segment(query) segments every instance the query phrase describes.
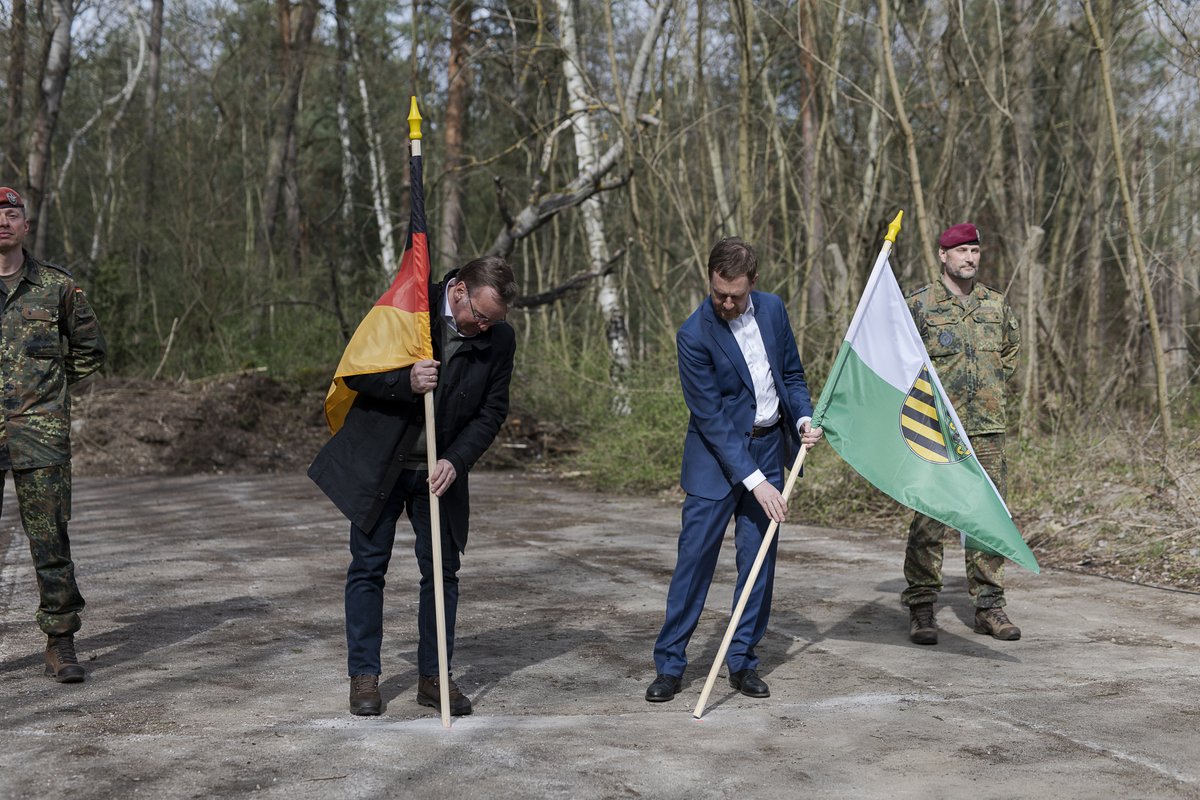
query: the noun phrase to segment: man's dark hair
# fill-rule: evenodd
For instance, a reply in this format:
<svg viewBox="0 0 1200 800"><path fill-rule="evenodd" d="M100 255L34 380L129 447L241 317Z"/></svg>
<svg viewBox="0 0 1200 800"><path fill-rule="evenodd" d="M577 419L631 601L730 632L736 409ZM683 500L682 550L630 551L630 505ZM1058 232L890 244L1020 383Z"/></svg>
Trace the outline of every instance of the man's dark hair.
<svg viewBox="0 0 1200 800"><path fill-rule="evenodd" d="M469 291L486 285L494 289L503 304L510 307L517 297L518 289L514 274L509 264L500 256L489 255L478 258L461 267L456 277L466 285Z"/></svg>
<svg viewBox="0 0 1200 800"><path fill-rule="evenodd" d="M739 237L728 237L720 240L712 249L708 261L708 272L710 279L715 274L726 280L735 280L745 275L752 281L756 279L758 260L754 248Z"/></svg>

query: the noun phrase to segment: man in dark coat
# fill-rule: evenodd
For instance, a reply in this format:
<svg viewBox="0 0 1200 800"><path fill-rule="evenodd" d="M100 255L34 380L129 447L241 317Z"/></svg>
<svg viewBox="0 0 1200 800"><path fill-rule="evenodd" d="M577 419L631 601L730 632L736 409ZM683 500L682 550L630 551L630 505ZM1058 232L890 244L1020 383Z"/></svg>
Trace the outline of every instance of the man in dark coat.
<svg viewBox="0 0 1200 800"><path fill-rule="evenodd" d="M383 706L378 689L383 619L383 589L399 517L406 512L416 535L415 552L421 576L418 615L418 703L440 709L429 490L440 498L447 658L452 657L458 593L457 573L467 540L469 511L468 472L494 440L507 414L515 345L514 331L504 320L518 292L512 270L501 257L482 257L447 275L442 284L430 288L430 318L434 357L401 369L344 378L347 386L358 393L343 425L319 453L307 473L351 521L350 552L345 598L351 713L358 715L380 715ZM434 391L437 463L432 474L427 470L423 394ZM471 702L451 680L448 688L452 715L471 714Z"/></svg>

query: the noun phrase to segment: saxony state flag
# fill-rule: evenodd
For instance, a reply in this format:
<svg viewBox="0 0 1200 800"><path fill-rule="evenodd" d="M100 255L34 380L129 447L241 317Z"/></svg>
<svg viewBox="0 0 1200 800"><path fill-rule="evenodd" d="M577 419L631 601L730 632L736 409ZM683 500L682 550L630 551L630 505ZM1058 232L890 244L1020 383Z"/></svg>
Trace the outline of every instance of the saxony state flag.
<svg viewBox="0 0 1200 800"><path fill-rule="evenodd" d="M877 260L814 413L812 425L822 427L832 447L861 475L895 500L959 531L967 547L1002 556L1038 573L1037 560L1020 535L1001 496L972 451L969 439L936 374L888 261L887 246Z"/></svg>
<svg viewBox="0 0 1200 800"><path fill-rule="evenodd" d="M333 434L340 430L357 393L345 385L344 377L395 370L433 357L430 323L429 294L430 265L424 203L420 131L414 128L410 161L411 179L410 223L404 252L393 283L365 316L346 346L325 401L326 421ZM412 100L410 118L419 119L415 96Z"/></svg>

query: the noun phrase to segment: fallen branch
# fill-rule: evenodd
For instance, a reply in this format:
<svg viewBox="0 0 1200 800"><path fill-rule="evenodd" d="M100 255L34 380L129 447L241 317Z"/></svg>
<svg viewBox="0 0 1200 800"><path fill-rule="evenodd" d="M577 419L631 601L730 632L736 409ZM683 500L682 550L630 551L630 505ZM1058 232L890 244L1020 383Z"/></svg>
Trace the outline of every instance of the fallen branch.
<svg viewBox="0 0 1200 800"><path fill-rule="evenodd" d="M550 304L572 291L580 289L590 281L603 277L611 273L617 263L625 253L624 247L608 260L600 270L575 275L552 289L535 295L520 297L512 304L517 308L530 308Z"/></svg>

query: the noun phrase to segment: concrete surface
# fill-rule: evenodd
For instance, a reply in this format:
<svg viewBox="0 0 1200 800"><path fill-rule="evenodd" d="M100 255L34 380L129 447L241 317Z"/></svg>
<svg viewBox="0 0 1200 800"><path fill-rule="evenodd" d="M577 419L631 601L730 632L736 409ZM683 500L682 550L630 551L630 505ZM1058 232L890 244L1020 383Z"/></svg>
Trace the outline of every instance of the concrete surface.
<svg viewBox="0 0 1200 800"><path fill-rule="evenodd" d="M456 675L477 709L445 731L436 713L414 703L416 567L406 545L392 562L384 650L384 716L364 719L348 715L341 599L347 524L301 475L78 481L72 530L80 583L90 606L77 645L90 673L84 685L61 686L43 677L34 580L10 487L0 536L0 797L558 798L1199 797L1200 597L1064 573L1009 570L1010 614L1026 632L1021 642L1003 643L972 633L959 548L948 546L949 587L939 607L940 645L920 648L907 641L907 616L899 605L902 551L896 537L785 525L771 628L760 649L772 697L756 701L731 692L722 676L701 722L690 716L726 624L733 576L728 544L693 647L684 692L669 704L643 701L674 552L678 507L658 500L596 495L521 474L474 475L474 530L463 568Z"/></svg>

